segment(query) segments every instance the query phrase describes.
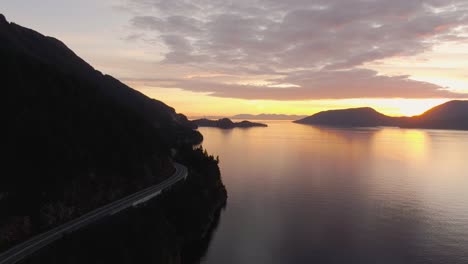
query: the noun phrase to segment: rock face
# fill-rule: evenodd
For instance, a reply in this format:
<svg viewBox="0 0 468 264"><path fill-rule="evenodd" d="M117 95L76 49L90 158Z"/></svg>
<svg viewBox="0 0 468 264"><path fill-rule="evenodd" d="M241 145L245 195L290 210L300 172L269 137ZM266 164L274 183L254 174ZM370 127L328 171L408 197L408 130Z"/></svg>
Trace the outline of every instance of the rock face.
<svg viewBox="0 0 468 264"><path fill-rule="evenodd" d="M2 144L2 150L6 156L3 168L5 172L0 178L0 250L37 233L41 232L118 198L160 181L172 173L171 149L179 149L183 146L200 143L202 139L201 133L192 129L196 126L184 116L162 102L147 97L110 76L102 74L80 58L60 41L7 21L0 15L0 64L2 95L2 126L5 133Z"/></svg>
<svg viewBox="0 0 468 264"><path fill-rule="evenodd" d="M408 117L392 117L384 115L371 108L358 108L338 110L324 111L311 116L294 122L304 124L347 127L362 127L385 126L395 126L411 128L447 129L468 130L468 101L451 101L437 106L418 116Z"/></svg>
<svg viewBox="0 0 468 264"><path fill-rule="evenodd" d="M197 126L202 127L216 127L226 129L230 129L238 127L240 128L259 127L267 127L267 125L266 124L250 122L250 121L233 122L233 121L227 118L223 118L218 120L200 119L194 120L192 122L196 124Z"/></svg>

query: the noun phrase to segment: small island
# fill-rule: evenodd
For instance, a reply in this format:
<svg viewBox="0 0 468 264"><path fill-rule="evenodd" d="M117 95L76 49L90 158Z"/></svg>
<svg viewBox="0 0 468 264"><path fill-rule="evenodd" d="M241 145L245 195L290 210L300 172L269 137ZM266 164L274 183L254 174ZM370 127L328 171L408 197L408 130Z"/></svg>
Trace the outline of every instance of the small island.
<svg viewBox="0 0 468 264"><path fill-rule="evenodd" d="M228 118L224 118L217 120L211 120L204 118L202 119L198 119L191 121L195 124L200 127L216 127L224 129L240 128L261 127L267 127L267 125L266 124L247 121L246 120L239 122L234 122Z"/></svg>

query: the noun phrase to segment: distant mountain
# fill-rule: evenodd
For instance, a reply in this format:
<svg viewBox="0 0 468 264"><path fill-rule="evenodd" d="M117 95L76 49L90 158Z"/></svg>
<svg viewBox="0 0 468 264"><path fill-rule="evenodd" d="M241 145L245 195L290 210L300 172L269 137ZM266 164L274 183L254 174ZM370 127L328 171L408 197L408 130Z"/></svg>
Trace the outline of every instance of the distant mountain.
<svg viewBox="0 0 468 264"><path fill-rule="evenodd" d="M451 129L468 130L468 101L451 101L437 106L418 116L408 117L392 117L384 115L371 108L357 108L338 110L323 111L303 119L295 121L296 123L307 124L331 126L350 127L394 126L413 128Z"/></svg>
<svg viewBox="0 0 468 264"><path fill-rule="evenodd" d="M234 119L254 120L297 120L307 117L304 115L296 115L276 114L260 114L256 115L248 114L239 114L231 117L229 118Z"/></svg>
<svg viewBox="0 0 468 264"><path fill-rule="evenodd" d="M99 72L79 57L58 40L7 21L0 13L0 64L2 95L2 129L4 133L2 145L3 158L2 175L0 179L0 250L37 233L75 217L97 207L152 184L159 182L172 173L172 149L192 149L191 144L200 143L203 136L192 128L197 127L184 116L162 102L149 98L112 77Z"/></svg>
<svg viewBox="0 0 468 264"><path fill-rule="evenodd" d="M332 110L320 112L311 116L294 122L298 123L307 124L325 125L332 126L355 127L380 126L384 126L393 125L394 119L382 114L369 107L364 108L357 108L338 110Z"/></svg>
<svg viewBox="0 0 468 264"><path fill-rule="evenodd" d="M404 118L399 121L401 127L445 129L468 130L468 101L454 100L440 105L433 108L427 111L421 115L408 118Z"/></svg>
<svg viewBox="0 0 468 264"><path fill-rule="evenodd" d="M225 116L211 115L206 115L200 116L196 115L198 116L190 116L189 118L190 120L203 119L210 119L214 120L213 119L217 120L219 119L226 118Z"/></svg>
<svg viewBox="0 0 468 264"><path fill-rule="evenodd" d="M250 121L233 122L233 121L227 118L223 118L223 119L216 120L202 119L193 120L194 123L200 127L216 127L225 129L229 129L238 127L239 128L260 127L267 127L267 125L266 124L250 122Z"/></svg>

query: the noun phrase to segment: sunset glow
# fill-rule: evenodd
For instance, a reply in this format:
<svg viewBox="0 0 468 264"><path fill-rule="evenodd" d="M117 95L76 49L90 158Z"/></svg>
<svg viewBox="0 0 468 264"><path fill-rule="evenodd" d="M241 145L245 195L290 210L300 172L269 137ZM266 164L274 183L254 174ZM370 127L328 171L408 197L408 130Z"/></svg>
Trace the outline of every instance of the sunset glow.
<svg viewBox="0 0 468 264"><path fill-rule="evenodd" d="M308 115L330 109L370 106L385 114L396 116L420 114L434 106L452 99L468 99L468 31L467 6L464 1L454 1L450 5L443 2L428 2L346 1L294 1L288 4L273 0L263 2L250 10L247 3L214 4L207 1L195 3L131 0L81 1L70 6L55 0L40 5L34 1L25 1L43 11L40 16L10 1L1 6L11 21L27 26L34 25L42 32L59 38L99 70L116 77L132 87L154 98L159 99L190 116L276 113ZM89 18L85 21L80 20L84 14Z"/></svg>
<svg viewBox="0 0 468 264"><path fill-rule="evenodd" d="M250 100L225 98L221 99L204 94L189 92L178 89L150 88L133 86L151 97L158 98L173 105L178 105L177 110L187 114L189 117L213 116L230 116L242 113L260 114L263 113L278 113L304 115L305 114L310 115L321 111L342 108L352 108L369 106L384 114L392 116L411 116L418 115L433 107L450 100L448 99L358 99L336 100L293 101Z"/></svg>
<svg viewBox="0 0 468 264"><path fill-rule="evenodd" d="M6 139L3 143L7 172L0 179L0 263L112 263L259 264L310 263L331 264L420 263L443 264L468 263L468 0L43 0L2 0L0 15L0 65L4 94Z"/></svg>

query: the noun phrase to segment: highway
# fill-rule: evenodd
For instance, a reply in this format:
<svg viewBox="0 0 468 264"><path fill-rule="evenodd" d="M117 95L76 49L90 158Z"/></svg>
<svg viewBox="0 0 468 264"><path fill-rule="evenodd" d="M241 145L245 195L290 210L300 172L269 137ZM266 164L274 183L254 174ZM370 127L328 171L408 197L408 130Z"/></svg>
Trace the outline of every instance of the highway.
<svg viewBox="0 0 468 264"><path fill-rule="evenodd" d="M160 183L128 196L92 211L76 219L38 235L4 252L0 256L0 264L9 264L16 263L33 253L59 239L63 236L79 229L105 217L115 214L128 208L137 206L159 195L163 191L169 188L178 182L185 179L189 175L186 167L177 163L173 163L176 170L172 176Z"/></svg>

